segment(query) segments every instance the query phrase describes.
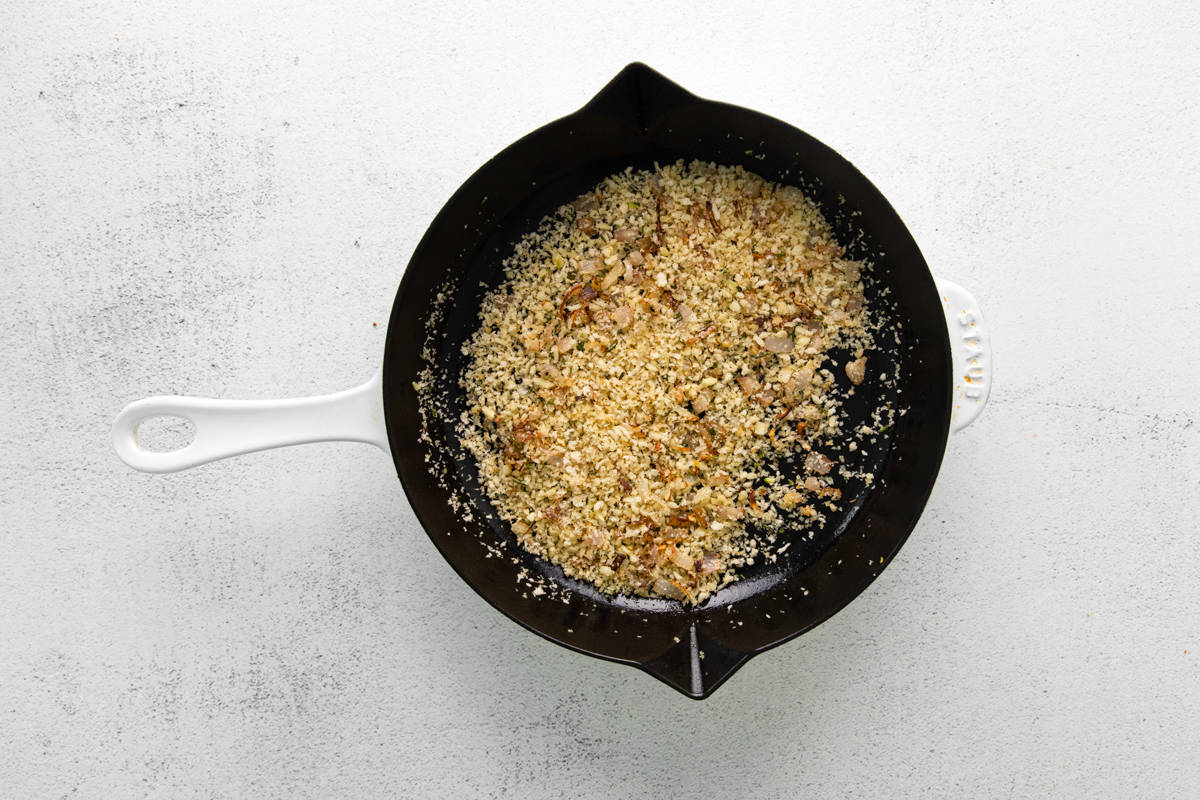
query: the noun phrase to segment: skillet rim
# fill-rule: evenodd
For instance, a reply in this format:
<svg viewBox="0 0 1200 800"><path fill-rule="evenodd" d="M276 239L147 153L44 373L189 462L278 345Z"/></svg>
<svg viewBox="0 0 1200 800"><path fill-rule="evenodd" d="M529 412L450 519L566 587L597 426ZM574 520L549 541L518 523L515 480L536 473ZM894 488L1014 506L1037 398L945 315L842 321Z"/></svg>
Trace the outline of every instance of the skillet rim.
<svg viewBox="0 0 1200 800"><path fill-rule="evenodd" d="M477 168L444 203L413 250L394 298L384 350L382 388L385 425L392 459L409 505L429 539L460 579L497 611L531 632L569 650L611 662L634 666L695 699L707 698L752 657L787 642L824 623L864 593L890 563L915 529L938 477L949 437L952 406L952 363L948 329L940 337L945 363L944 401L927 482L909 490L912 512L894 537L894 544L869 576L859 581L852 591L838 593L838 601L823 607L813 622L794 627L756 647L726 649L728 663L706 681L694 677L690 685L669 673L678 672L678 666L667 668L658 664L678 650L690 659L693 672L699 669L697 650L714 648L711 638L700 645L695 636L698 620L692 616L682 630L692 629L692 642L683 642L650 659L622 657L588 647L541 628L506 608L466 575L434 530L442 527L433 524L421 501L415 475L428 471L423 459L406 459L406 452L420 452L422 448L400 448L397 416L404 412L399 396L406 390L406 377L389 368L398 350L415 346L410 336L400 334L403 318L412 315L405 305L414 277L414 266L422 263L438 229L444 225L451 210L464 198L475 195L474 187L494 165L554 128L585 115L610 98L616 85L631 82L656 82L658 90L676 93L676 103L699 103L762 119L773 125L784 126L820 147L859 176L864 186L901 228L923 268L920 278L926 285L918 290L936 299L939 295L932 273L904 221L870 179L837 152L791 124L752 109L697 97L639 61L626 66L588 102L575 111L538 127L505 147ZM736 604L756 597L755 593L732 603ZM944 318L938 302L938 319Z"/></svg>

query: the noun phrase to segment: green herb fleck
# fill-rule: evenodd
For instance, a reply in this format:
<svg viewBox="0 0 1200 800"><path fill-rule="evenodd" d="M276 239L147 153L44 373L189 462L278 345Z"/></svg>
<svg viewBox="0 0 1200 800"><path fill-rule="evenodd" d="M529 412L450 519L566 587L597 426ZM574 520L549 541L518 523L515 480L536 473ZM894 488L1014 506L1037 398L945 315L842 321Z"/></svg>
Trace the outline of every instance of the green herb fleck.
<svg viewBox="0 0 1200 800"><path fill-rule="evenodd" d="M576 350L579 351L583 351L586 344L582 341L578 341L576 345Z"/></svg>

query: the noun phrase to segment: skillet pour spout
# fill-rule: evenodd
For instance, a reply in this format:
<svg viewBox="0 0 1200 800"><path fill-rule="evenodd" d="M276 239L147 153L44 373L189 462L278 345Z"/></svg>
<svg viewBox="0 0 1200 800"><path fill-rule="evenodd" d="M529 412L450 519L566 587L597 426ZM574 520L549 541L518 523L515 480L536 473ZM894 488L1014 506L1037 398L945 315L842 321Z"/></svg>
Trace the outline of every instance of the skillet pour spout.
<svg viewBox="0 0 1200 800"><path fill-rule="evenodd" d="M389 452L412 509L434 545L460 577L494 608L534 633L580 653L637 667L691 698L705 698L758 653L788 641L833 616L878 577L913 530L938 474L948 435L979 415L991 384L990 355L982 318L971 295L948 281L935 282L914 240L893 208L867 178L833 150L789 124L748 109L699 98L641 63L629 64L582 108L523 137L482 165L448 200L416 246L395 297L380 374L356 389L315 399L246 402L154 397L126 407L113 429L114 444L125 463L147 471L173 471L238 453L301 442L341 439L372 443ZM845 424L857 428L884 402L902 403L905 414L854 453L856 469L873 475L844 493L852 499L814 531L780 531L793 540L786 552L743 569L743 576L693 608L665 599L605 595L522 549L481 489L477 468L458 444L455 422L465 409L463 344L475 330L483 296L503 279L501 265L516 243L546 215L625 167L646 168L683 159L741 166L771 181L797 186L819 205L852 258L870 261L867 301L881 314L882 330L899 345L871 353L873 367L896 377L891 390L864 383L844 402ZM173 453L148 453L136 441L137 424L160 413L188 417L196 426L196 441ZM442 407L437 417L425 413L415 383L430 387Z"/></svg>
<svg viewBox="0 0 1200 800"><path fill-rule="evenodd" d="M752 655L727 649L717 642L702 636L694 623L687 627L688 637L680 641L661 655L641 665L643 670L686 695L695 699L703 699L709 695L744 664Z"/></svg>

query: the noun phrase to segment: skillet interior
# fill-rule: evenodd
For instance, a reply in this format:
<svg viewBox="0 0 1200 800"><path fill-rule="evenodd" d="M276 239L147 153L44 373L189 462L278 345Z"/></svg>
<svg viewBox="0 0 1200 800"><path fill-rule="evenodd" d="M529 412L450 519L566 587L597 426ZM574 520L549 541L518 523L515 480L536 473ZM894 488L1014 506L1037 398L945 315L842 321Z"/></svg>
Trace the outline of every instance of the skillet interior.
<svg viewBox="0 0 1200 800"><path fill-rule="evenodd" d="M489 602L520 624L560 644L599 657L635 664L692 697L706 697L751 655L792 638L828 618L862 591L885 566L914 526L936 477L949 428L951 386L949 345L940 301L924 260L898 215L863 175L833 151L791 126L752 111L696 98L642 64L628 66L584 108L525 137L482 166L446 204L415 251L398 292L390 322L384 367L384 405L393 457L412 506L433 541L455 570ZM807 543L798 541L776 564L759 564L698 608L686 609L672 601L606 596L523 551L477 487L475 466L456 444L452 423L464 405L457 378L464 365L460 347L475 328L480 299L499 279L500 263L543 216L625 166L645 167L682 158L740 164L770 180L797 185L819 203L853 256L877 264L867 294L876 307L888 309L883 341L898 329L903 343L891 353L872 353L871 373L897 373L896 386L887 391L877 380L867 381L845 407L853 426L865 421L882 400L908 409L889 432L851 455L875 474L874 484L848 487L846 497L857 496ZM448 413L422 422L413 385L424 367L419 351L427 343L438 366L433 378ZM437 295L447 288L454 296L437 315Z"/></svg>

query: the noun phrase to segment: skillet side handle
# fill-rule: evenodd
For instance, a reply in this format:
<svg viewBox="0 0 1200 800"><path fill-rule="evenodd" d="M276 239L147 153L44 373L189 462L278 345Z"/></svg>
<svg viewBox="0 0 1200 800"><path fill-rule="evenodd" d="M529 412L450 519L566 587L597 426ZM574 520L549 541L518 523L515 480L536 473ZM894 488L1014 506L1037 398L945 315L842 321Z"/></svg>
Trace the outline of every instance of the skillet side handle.
<svg viewBox="0 0 1200 800"><path fill-rule="evenodd" d="M124 408L116 418L112 431L113 444L119 457L129 466L144 472L159 473L174 472L228 457L266 449L320 441L354 441L373 444L387 452L389 448L383 413L381 371L360 386L338 393L308 398L242 401L170 396L153 397L134 402ZM194 426L194 439L184 447L170 452L154 452L141 448L137 436L138 426L148 419L159 416L173 416L188 419Z"/></svg>
<svg viewBox="0 0 1200 800"><path fill-rule="evenodd" d="M979 417L988 399L992 383L992 357L990 337L977 301L966 289L951 281L938 278L936 282L946 316L951 347L954 383L953 410L951 420L951 432L961 431Z"/></svg>

